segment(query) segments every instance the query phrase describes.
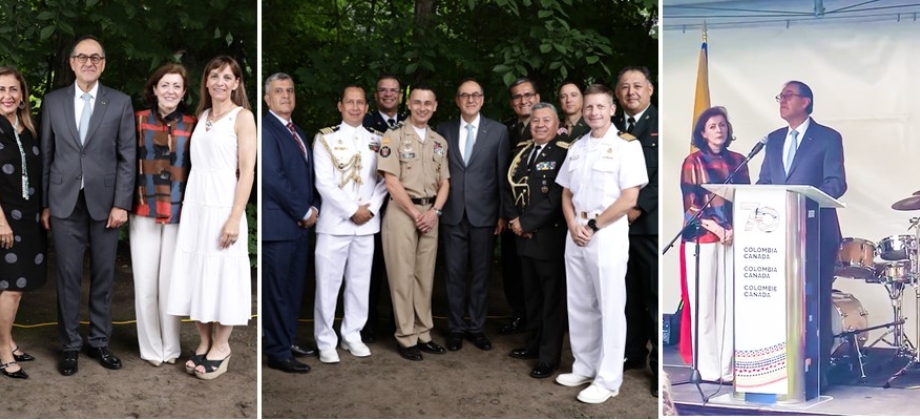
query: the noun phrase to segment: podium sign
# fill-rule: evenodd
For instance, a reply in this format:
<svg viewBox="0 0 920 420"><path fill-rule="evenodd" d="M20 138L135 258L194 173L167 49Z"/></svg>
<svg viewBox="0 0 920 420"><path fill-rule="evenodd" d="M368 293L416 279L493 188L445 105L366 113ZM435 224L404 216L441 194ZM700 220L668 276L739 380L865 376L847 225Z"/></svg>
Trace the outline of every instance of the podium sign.
<svg viewBox="0 0 920 420"><path fill-rule="evenodd" d="M766 403L799 403L818 396L819 362L818 317L826 308L818 308L820 207L843 207L838 202L813 187L804 186L730 185L703 185L707 189L733 202L734 250L734 398L748 401Z"/></svg>

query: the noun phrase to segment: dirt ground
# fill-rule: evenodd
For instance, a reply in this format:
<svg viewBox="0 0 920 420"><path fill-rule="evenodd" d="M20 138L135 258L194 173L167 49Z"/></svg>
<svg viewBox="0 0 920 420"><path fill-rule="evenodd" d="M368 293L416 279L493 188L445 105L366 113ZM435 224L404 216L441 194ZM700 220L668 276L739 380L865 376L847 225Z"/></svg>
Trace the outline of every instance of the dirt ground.
<svg viewBox="0 0 920 420"><path fill-rule="evenodd" d="M71 377L61 376L56 368L61 349L57 333L56 287L53 273L41 289L23 295L16 323L28 328L14 327L13 336L23 350L36 357L36 361L20 364L31 377L27 380L0 379L3 403L0 407L1 418L255 418L257 414L257 324L254 318L247 327L236 327L231 337L232 358L227 373L212 381L204 381L184 373L184 360L198 343L198 336L193 323L182 323L182 358L174 365L153 366L140 358L134 321L133 281L127 249L119 249L113 300L113 318L115 322L110 349L122 360L124 367L119 370L108 370L82 352L79 361L79 371ZM88 280L84 277L83 320L88 320L86 309ZM253 314L256 313L255 282L253 282ZM49 263L54 267L53 251Z"/></svg>
<svg viewBox="0 0 920 420"><path fill-rule="evenodd" d="M523 346L527 334L498 335L498 328L509 320L510 310L505 301L496 263L490 289L490 315L485 332L494 345L491 351L481 351L466 340L460 351L439 355L424 354L424 361L414 362L400 358L395 349L390 307L382 309L378 341L369 345L373 356L357 359L339 348L340 364L322 364L317 358L301 359L313 368L308 374L290 374L268 368L263 360L262 381L262 418L658 418L658 401L649 394L650 373L646 370L627 370L619 395L603 404L591 405L578 402L575 397L582 388L568 388L555 384L552 377L538 380L528 376L535 361L508 358L511 349ZM433 304L435 320L434 341L445 346L448 333L446 296L442 277L440 271L436 275ZM304 301L298 339L300 344L313 346L312 291ZM559 373L570 371L573 360L567 339ZM306 289L315 287L311 280Z"/></svg>

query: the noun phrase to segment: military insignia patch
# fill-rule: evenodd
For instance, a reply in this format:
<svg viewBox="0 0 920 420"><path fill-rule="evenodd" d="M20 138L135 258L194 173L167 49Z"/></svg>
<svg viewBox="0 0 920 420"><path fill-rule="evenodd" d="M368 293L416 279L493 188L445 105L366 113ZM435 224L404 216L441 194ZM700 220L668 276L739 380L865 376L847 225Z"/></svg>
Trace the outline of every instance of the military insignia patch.
<svg viewBox="0 0 920 420"><path fill-rule="evenodd" d="M445 152L443 146L438 142L434 142L434 152L435 154L440 156L444 155Z"/></svg>
<svg viewBox="0 0 920 420"><path fill-rule="evenodd" d="M380 150L379 152L381 156L385 158L391 155L391 150L389 146L383 146Z"/></svg>

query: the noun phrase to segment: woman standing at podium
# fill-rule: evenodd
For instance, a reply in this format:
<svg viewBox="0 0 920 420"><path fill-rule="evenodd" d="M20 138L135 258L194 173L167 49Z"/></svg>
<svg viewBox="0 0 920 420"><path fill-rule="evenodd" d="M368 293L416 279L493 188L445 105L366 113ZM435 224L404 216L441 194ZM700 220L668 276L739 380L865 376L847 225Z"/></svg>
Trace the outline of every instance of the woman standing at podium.
<svg viewBox="0 0 920 420"><path fill-rule="evenodd" d="M692 138L693 146L697 149L685 158L681 172L681 189L683 197L685 227L696 213L702 213L693 227L687 227L682 234L681 271L682 297L684 305L681 323L680 354L689 363L693 351L698 351L697 367L703 381L728 382L733 381L733 319L732 244L733 236L731 204L717 196L706 206L713 193L703 188L702 184L750 184L749 170L745 164L730 181L728 177L744 162L744 155L727 150L733 139L732 127L724 107L713 107L704 111L695 122ZM696 293L699 293L699 320L690 320L695 313ZM694 334L699 334L699 348L692 348ZM699 267L698 291L695 275L697 263ZM699 256L694 252L699 242Z"/></svg>

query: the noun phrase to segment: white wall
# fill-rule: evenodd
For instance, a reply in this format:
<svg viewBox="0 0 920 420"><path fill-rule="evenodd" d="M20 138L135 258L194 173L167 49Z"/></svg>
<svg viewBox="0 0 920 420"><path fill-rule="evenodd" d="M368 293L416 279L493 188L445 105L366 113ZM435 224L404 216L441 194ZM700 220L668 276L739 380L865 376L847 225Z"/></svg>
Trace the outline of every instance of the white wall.
<svg viewBox="0 0 920 420"><path fill-rule="evenodd" d="M708 33L711 104L727 107L737 141L730 148L745 155L767 133L784 125L774 98L787 80L800 80L810 85L815 95L814 120L839 131L843 136L848 189L841 199L848 207L839 211L843 236L862 238L877 242L888 236L907 233L908 219L920 213L892 210L890 205L920 189L920 21L891 22L837 22L720 29L710 29ZM700 31L667 30L662 35L663 60L660 87L664 146L660 178L662 215L661 246L665 245L681 227L682 204L679 187L680 165L689 150L693 101L701 36ZM893 318L887 292L883 285L840 277L835 283L835 288L855 295L869 313L870 326L890 322ZM662 312L673 312L680 299L678 251L676 247L662 258L661 282ZM904 303L909 338L917 344L914 288L907 288ZM755 181L763 155L754 158L750 168ZM869 338L873 340L882 333L875 332Z"/></svg>

